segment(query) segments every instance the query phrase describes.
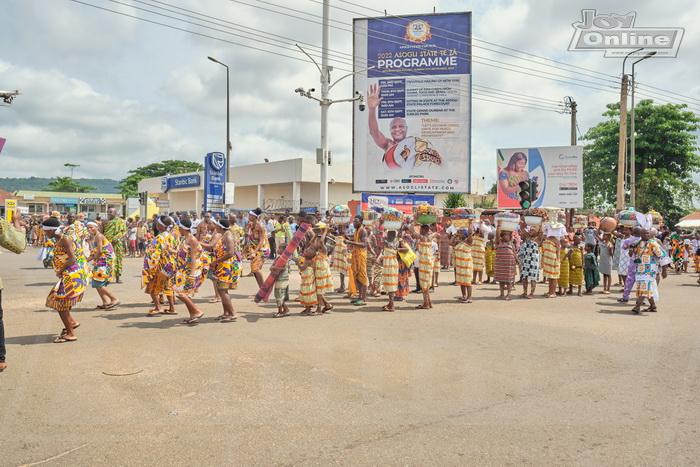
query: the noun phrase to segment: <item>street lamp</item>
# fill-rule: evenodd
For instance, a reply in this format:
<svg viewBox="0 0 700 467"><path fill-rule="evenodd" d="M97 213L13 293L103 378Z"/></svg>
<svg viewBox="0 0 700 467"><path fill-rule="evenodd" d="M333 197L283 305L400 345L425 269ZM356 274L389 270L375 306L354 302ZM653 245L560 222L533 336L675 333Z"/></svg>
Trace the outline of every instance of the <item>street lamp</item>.
<svg viewBox="0 0 700 467"><path fill-rule="evenodd" d="M628 76L625 72L625 64L627 59L632 55L644 49L640 48L628 53L623 60L621 88L620 103L620 117L619 144L617 182L617 195L616 206L618 210L624 209L625 195L626 154L627 132L627 96Z"/></svg>
<svg viewBox="0 0 700 467"><path fill-rule="evenodd" d="M227 97L226 101L227 105L227 112L226 129L227 127L226 136L226 146L227 166L231 166L230 152L231 148L230 137L230 104L229 106L230 99L229 95L230 91L229 78L229 67L222 62L211 56L207 56L208 59L225 67L226 68L227 90Z"/></svg>
<svg viewBox="0 0 700 467"><path fill-rule="evenodd" d="M635 207L636 189L636 169L635 164L636 160L635 153L635 94L636 81L634 69L636 64L657 54L657 51L651 51L643 57L632 64L632 73L631 75L632 79L631 102L631 124L630 147L630 205Z"/></svg>

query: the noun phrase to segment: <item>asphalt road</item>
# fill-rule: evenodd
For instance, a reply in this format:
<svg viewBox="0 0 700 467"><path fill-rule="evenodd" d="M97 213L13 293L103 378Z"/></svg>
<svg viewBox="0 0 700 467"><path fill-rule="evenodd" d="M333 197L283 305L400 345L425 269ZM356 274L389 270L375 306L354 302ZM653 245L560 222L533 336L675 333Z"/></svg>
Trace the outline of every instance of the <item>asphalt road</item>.
<svg viewBox="0 0 700 467"><path fill-rule="evenodd" d="M450 287L451 273L442 273L432 311L415 310L421 296L412 293L396 313L379 311L385 299L374 298L367 307L355 307L333 293L334 311L326 316L302 317L293 303L294 316L273 320L274 303L257 305L251 299L256 290L254 278L246 276L233 298L239 322L222 324L215 321L221 306L205 303L213 294L209 283L196 298L207 317L197 326L179 326L187 311L180 303L178 316L147 317L148 297L139 290L140 259L126 258L124 284L109 286L124 304L111 311L94 310L98 295L91 289L76 309L78 342L66 344L51 343L62 327L58 315L42 306L56 276L35 261L32 247L24 255L0 254L9 368L0 375L0 465L356 465L697 465L700 461L700 318L700 288L694 275L671 276L661 284L660 312L634 315L612 295L500 301L496 285L476 286L474 304L457 303L458 287ZM292 290L298 286L298 274L292 272Z"/></svg>

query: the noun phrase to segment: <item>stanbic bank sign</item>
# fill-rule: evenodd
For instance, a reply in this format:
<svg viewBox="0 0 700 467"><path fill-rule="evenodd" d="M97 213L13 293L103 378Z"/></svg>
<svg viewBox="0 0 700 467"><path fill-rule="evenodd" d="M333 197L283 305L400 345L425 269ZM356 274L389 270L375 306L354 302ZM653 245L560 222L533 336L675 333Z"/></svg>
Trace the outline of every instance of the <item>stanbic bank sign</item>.
<svg viewBox="0 0 700 467"><path fill-rule="evenodd" d="M184 188L199 187L201 184L201 178L200 174L192 174L194 175L174 176L170 176L162 177L161 182L161 192L166 193L171 189Z"/></svg>

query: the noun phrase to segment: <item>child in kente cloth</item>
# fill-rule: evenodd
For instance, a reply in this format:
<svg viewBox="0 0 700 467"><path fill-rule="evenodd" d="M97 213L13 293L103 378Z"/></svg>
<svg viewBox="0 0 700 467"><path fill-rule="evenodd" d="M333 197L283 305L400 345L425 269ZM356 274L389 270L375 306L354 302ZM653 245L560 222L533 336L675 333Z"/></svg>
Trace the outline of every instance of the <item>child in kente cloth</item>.
<svg viewBox="0 0 700 467"><path fill-rule="evenodd" d="M322 313L328 313L333 307L324 296L332 291L333 284L329 258L327 252L325 241L329 226L325 226L325 229L321 235L317 235L311 242L312 248L316 250L316 254L313 258L313 267L316 284L316 292L318 303L318 308L317 312Z"/></svg>
<svg viewBox="0 0 700 467"><path fill-rule="evenodd" d="M286 300L289 293L289 284L290 262L292 258L289 258L285 264L281 266L271 266L270 271L279 271L275 284L274 291L274 295L278 309L277 313L272 316L275 318L281 318L289 315L290 311L286 304ZM277 253L278 257L281 257L287 245L286 243L280 243L277 247Z"/></svg>
<svg viewBox="0 0 700 467"><path fill-rule="evenodd" d="M495 233L488 233L488 241L485 248L484 258L485 264L485 272L487 277L484 283L492 283L494 275L495 254L494 243Z"/></svg>
<svg viewBox="0 0 700 467"><path fill-rule="evenodd" d="M406 253L408 249L404 247L402 248L396 238L398 233L394 230L388 230L386 234L387 235L381 257L382 269L382 285L389 298L388 304L382 307L382 311L395 311L395 307L394 296L398 289L399 281L399 261L398 252Z"/></svg>
<svg viewBox="0 0 700 467"><path fill-rule="evenodd" d="M599 285L600 276L597 259L593 251L596 246L589 244L585 244L584 271L586 290L585 295L592 295L595 287Z"/></svg>
<svg viewBox="0 0 700 467"><path fill-rule="evenodd" d="M558 294L565 297L569 289L570 266L569 259L571 252L567 238L562 238L560 241L561 260L560 265L560 273L557 281L558 289Z"/></svg>
<svg viewBox="0 0 700 467"><path fill-rule="evenodd" d="M574 286L578 287L577 295L582 297L582 288L584 284L583 256L581 248L581 238L576 234L573 239L573 244L571 250L571 254L569 258L570 271L569 282L569 294L573 294L573 288Z"/></svg>
<svg viewBox="0 0 700 467"><path fill-rule="evenodd" d="M293 258L298 267L301 278L300 291L300 302L306 309L300 313L303 316L316 316L320 314L310 308L319 304L316 292L316 283L313 265L313 259L316 255L316 251L313 247L308 247L304 250L302 258L298 257Z"/></svg>
<svg viewBox="0 0 700 467"><path fill-rule="evenodd" d="M461 303L472 303L472 290L473 270L472 247L472 239L467 229L460 229L452 240L455 261L454 263L455 267L456 283L460 286L462 295L459 300Z"/></svg>

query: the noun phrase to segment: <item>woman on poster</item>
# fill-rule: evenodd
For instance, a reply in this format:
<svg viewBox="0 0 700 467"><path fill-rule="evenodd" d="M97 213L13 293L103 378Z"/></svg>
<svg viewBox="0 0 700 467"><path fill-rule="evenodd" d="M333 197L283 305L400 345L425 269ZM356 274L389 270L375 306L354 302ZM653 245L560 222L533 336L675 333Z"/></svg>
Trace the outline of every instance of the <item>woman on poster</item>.
<svg viewBox="0 0 700 467"><path fill-rule="evenodd" d="M499 207L519 207L519 203L520 199L518 195L520 188L519 183L530 180L529 172L527 170L528 159L526 154L522 152L516 152L511 157L507 165L503 168L499 168L498 180L499 198Z"/></svg>

